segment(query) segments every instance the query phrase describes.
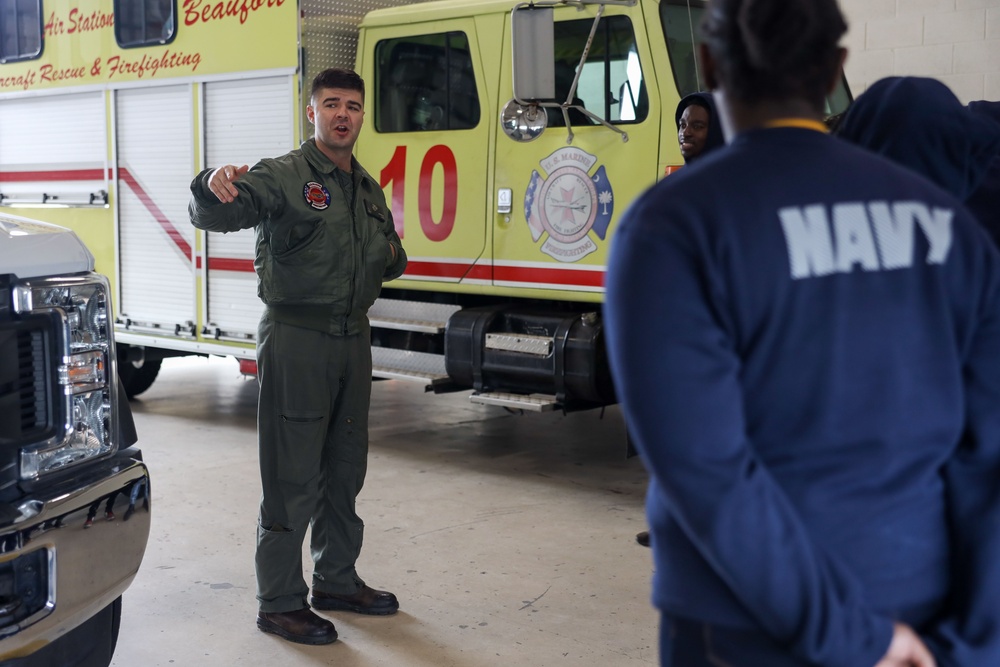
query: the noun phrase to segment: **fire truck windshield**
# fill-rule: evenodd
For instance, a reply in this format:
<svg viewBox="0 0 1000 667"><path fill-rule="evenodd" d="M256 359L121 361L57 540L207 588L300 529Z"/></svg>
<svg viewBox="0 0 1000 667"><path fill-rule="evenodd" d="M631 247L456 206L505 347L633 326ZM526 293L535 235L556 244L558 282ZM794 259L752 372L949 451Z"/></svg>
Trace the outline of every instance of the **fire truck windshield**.
<svg viewBox="0 0 1000 667"><path fill-rule="evenodd" d="M681 97L705 89L698 60L697 49L700 42L700 24L707 5L704 0L662 0L660 6L660 15L675 80ZM846 110L852 99L845 77L841 77L839 84L826 101L826 113L828 117L840 114Z"/></svg>

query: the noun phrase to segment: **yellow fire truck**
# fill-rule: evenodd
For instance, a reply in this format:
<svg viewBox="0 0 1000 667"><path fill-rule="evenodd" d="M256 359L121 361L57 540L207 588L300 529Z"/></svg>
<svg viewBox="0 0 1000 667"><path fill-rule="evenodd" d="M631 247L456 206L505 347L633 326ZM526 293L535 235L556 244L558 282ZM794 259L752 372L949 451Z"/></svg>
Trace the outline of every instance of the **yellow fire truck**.
<svg viewBox="0 0 1000 667"><path fill-rule="evenodd" d="M113 278L120 369L131 396L150 386L165 355L230 354L252 373L256 324L263 307L256 295L252 231L207 236L189 225L186 208L192 177L205 166L248 163L285 152L312 134L303 112L312 75L328 66L354 67L367 82L366 123L355 154L384 187L410 261L404 277L389 284L371 312L376 377L418 379L436 391L471 389L475 401L532 409L581 409L615 402L604 349L600 314L607 252L618 221L630 201L667 171L681 164L673 112L681 96L699 89L695 45L702 0L574 0L519 3L514 0L448 0L406 4L380 0L0 0L0 207L38 207L31 215L75 229L97 258L97 269ZM830 113L842 110L850 99L846 87L830 99Z"/></svg>

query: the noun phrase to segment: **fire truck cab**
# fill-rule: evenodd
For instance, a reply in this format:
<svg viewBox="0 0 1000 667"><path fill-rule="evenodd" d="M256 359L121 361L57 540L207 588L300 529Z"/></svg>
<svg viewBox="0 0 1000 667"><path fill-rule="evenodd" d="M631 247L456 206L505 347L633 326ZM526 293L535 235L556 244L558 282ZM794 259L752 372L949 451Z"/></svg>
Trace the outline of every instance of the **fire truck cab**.
<svg viewBox="0 0 1000 667"><path fill-rule="evenodd" d="M432 2L313 0L33 0L0 17L0 34L18 33L20 40L5 39L0 57L0 207L36 206L35 216L75 229L97 258L97 268L113 278L120 368L130 396L150 386L165 355L224 353L253 371L256 324L262 310L253 275L254 231L212 236L193 229L187 218L189 183L203 167L225 164L252 164L261 157L283 154L313 134L304 116L312 76L328 66L354 67L366 81L366 122L355 151L360 163L381 181L410 262L405 275L387 285L372 311L375 376L419 380L435 391L466 390L475 401L533 410L591 408L616 401L604 349L601 315L606 258L619 220L631 201L663 175L682 164L673 112L682 96L700 89L696 47L702 0L561 0L519 3L514 0L439 0ZM846 87L829 99L829 113L843 111L850 98Z"/></svg>

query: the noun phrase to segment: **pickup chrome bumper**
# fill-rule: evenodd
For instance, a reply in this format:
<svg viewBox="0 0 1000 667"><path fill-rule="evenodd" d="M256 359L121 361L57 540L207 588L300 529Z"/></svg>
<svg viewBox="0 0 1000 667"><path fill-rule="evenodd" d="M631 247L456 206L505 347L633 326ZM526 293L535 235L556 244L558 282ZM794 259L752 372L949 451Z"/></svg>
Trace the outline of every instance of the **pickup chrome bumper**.
<svg viewBox="0 0 1000 667"><path fill-rule="evenodd" d="M78 475L22 500L13 510L18 517L0 528L0 661L29 655L74 629L99 612L123 593L133 580L145 552L151 523L151 502L148 471L132 448L107 459L85 467Z"/></svg>

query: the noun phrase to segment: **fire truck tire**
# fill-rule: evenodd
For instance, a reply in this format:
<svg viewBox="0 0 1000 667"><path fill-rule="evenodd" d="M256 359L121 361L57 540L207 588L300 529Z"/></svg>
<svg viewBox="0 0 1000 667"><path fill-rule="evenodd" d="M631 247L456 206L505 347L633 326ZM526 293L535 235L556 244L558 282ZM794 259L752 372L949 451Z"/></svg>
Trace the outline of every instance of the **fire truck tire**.
<svg viewBox="0 0 1000 667"><path fill-rule="evenodd" d="M118 371L127 396L130 400L150 388L157 376L162 363L162 359L147 359L140 362L131 362L123 359L122 350L119 348L119 358Z"/></svg>

